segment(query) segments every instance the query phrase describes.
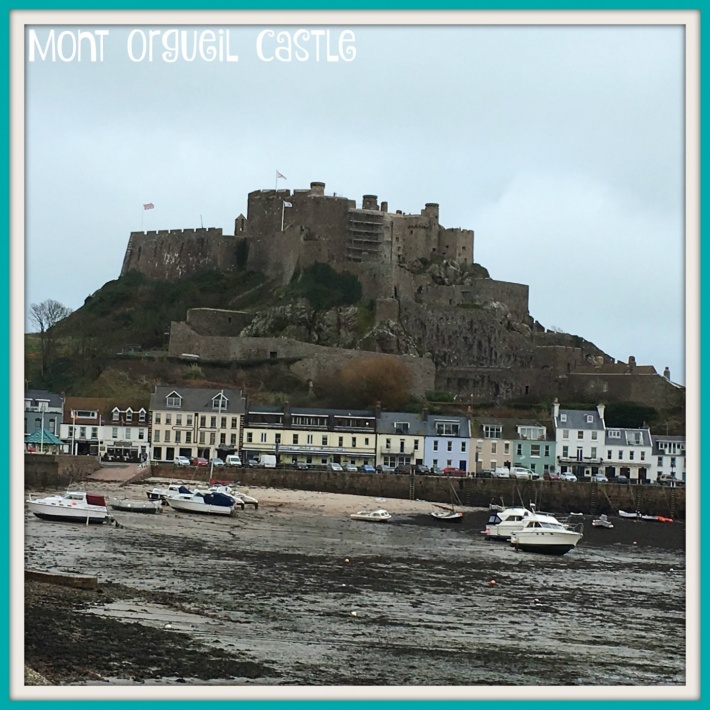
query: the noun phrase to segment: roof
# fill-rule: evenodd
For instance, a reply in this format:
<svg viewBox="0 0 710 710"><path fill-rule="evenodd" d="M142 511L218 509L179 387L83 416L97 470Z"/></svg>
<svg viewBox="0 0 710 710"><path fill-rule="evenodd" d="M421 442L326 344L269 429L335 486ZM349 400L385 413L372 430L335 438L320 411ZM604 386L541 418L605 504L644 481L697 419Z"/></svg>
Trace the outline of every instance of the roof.
<svg viewBox="0 0 710 710"><path fill-rule="evenodd" d="M440 422L449 422L459 424L459 437L470 438L470 421L468 417L457 415L430 414L427 418L427 423L426 436L443 436L437 433L436 428L436 424ZM455 436L453 435L442 435L445 436Z"/></svg>
<svg viewBox="0 0 710 710"><path fill-rule="evenodd" d="M26 390L24 397L25 401L30 400L30 407L38 407L38 400L47 401L49 407L61 410L64 404L64 400L60 394L55 393L44 390Z"/></svg>
<svg viewBox="0 0 710 710"><path fill-rule="evenodd" d="M597 410L560 410L559 416L555 422L556 428L566 429L589 430L604 430L605 426ZM566 421L562 421L562 415L566 415ZM588 417L591 417L591 421L587 421Z"/></svg>
<svg viewBox="0 0 710 710"><path fill-rule="evenodd" d="M378 418L377 423L377 434L399 434L413 436L425 436L427 429L427 421L423 419L420 414L410 413L382 412ZM397 431L396 426L399 423L408 423L408 431Z"/></svg>
<svg viewBox="0 0 710 710"><path fill-rule="evenodd" d="M609 446L617 445L630 446L641 446L648 447L652 445L650 431L647 429L639 429L616 427L609 427L606 431L605 444ZM620 432L620 437L611 437L609 432Z"/></svg>
<svg viewBox="0 0 710 710"><path fill-rule="evenodd" d="M202 412L217 413L218 410L213 407L212 400L222 392L227 401L227 406L220 411L225 414L245 414L246 403L241 391L237 389L213 388L197 388L169 386L156 386L155 390L150 399L150 410L196 412ZM182 407L176 408L166 406L166 398L173 393L177 394L182 400Z"/></svg>
<svg viewBox="0 0 710 710"><path fill-rule="evenodd" d="M57 437L51 432L47 430L38 430L25 437L25 443L52 445L63 445L63 441Z"/></svg>

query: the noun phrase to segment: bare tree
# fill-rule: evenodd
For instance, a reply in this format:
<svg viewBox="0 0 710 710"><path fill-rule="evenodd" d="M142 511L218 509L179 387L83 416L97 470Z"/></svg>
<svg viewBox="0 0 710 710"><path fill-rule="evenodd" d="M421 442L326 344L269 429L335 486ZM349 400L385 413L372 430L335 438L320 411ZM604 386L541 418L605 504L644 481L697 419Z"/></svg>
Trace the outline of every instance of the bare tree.
<svg viewBox="0 0 710 710"><path fill-rule="evenodd" d="M48 366L54 347L54 337L50 330L59 322L71 314L72 310L57 301L49 299L37 304L31 304L30 309L30 319L37 327L40 337L40 342L42 373L43 377L47 374Z"/></svg>

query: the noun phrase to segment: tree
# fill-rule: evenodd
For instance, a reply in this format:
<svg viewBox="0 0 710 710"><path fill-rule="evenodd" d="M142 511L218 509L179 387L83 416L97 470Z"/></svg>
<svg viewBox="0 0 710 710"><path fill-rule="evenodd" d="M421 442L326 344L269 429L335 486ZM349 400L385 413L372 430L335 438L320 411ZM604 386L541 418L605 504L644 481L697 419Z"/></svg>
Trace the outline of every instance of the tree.
<svg viewBox="0 0 710 710"><path fill-rule="evenodd" d="M374 405L375 401L380 401L383 407L393 410L405 405L409 399L412 380L412 374L409 368L395 356L382 355L380 356L368 356L350 359L340 370L339 379L344 400L351 406L365 407Z"/></svg>
<svg viewBox="0 0 710 710"><path fill-rule="evenodd" d="M52 330L56 324L70 315L72 310L59 302L52 299L48 299L38 304L31 304L30 309L30 319L37 327L40 337L41 369L42 376L45 377L47 373L50 360L54 353L55 340Z"/></svg>

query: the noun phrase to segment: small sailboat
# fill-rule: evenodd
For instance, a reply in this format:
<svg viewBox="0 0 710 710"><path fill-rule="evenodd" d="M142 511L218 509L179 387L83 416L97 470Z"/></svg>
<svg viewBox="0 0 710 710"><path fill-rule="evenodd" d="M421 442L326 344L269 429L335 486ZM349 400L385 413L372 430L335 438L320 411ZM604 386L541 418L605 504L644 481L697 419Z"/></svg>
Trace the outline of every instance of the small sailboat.
<svg viewBox="0 0 710 710"><path fill-rule="evenodd" d="M601 514L599 517L592 520L592 526L595 527L608 528L610 529L614 527L613 523L610 522L606 514Z"/></svg>
<svg viewBox="0 0 710 710"><path fill-rule="evenodd" d="M461 522L463 518L463 511L456 511L454 501L461 505L460 501L452 485L451 488L451 501L449 505L433 504L437 509L437 510L431 512L431 516L438 520L446 522Z"/></svg>

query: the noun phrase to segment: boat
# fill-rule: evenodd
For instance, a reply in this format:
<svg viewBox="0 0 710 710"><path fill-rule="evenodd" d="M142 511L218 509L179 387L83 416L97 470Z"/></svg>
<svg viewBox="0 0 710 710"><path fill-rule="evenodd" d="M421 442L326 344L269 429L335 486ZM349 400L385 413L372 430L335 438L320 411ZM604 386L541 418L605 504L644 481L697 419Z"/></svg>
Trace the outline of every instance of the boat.
<svg viewBox="0 0 710 710"><path fill-rule="evenodd" d="M177 496L169 497L166 500L169 506L174 509L180 511L207 514L231 515L236 504L236 499L233 497L224 493L216 492L209 493L189 492Z"/></svg>
<svg viewBox="0 0 710 710"><path fill-rule="evenodd" d="M630 519L641 520L653 522L673 522L672 518L662 516L641 514L639 511L630 512L619 510L618 513L620 517Z"/></svg>
<svg viewBox="0 0 710 710"><path fill-rule="evenodd" d="M224 493L236 499L236 505L240 507L243 511L246 505L250 505L254 507L254 509L258 509L259 502L256 498L227 485L219 484L217 485L211 485L208 489L204 490L197 489L196 492L207 493L217 492Z"/></svg>
<svg viewBox="0 0 710 710"><path fill-rule="evenodd" d="M455 500L460 506L461 503L452 484L450 486L450 504L448 505L433 504L438 510L432 511L431 514L435 519L446 522L461 522L463 518L463 512L455 510Z"/></svg>
<svg viewBox="0 0 710 710"><path fill-rule="evenodd" d="M525 521L531 514L531 511L524 507L509 507L502 510L497 510L498 506L490 508L489 515L485 530L481 532L487 537L487 539L508 541L512 533L522 528Z"/></svg>
<svg viewBox="0 0 710 710"><path fill-rule="evenodd" d="M614 527L613 523L610 522L606 514L601 514L599 517L592 520L592 526L595 527L608 528L610 529Z"/></svg>
<svg viewBox="0 0 710 710"><path fill-rule="evenodd" d="M27 500L28 509L36 516L41 519L48 520L100 524L106 522L109 516L104 495L81 491L67 491L62 494L36 499Z"/></svg>
<svg viewBox="0 0 710 710"><path fill-rule="evenodd" d="M142 500L131 499L109 498L108 502L110 507L115 510L127 512L148 513L157 513L161 511L163 501L159 499L146 501Z"/></svg>
<svg viewBox="0 0 710 710"><path fill-rule="evenodd" d="M530 513L526 518L521 529L514 531L510 537L510 544L519 550L548 554L561 555L575 548L582 536L582 532L578 529L568 527L549 514L537 513L532 505Z"/></svg>
<svg viewBox="0 0 710 710"><path fill-rule="evenodd" d="M152 501L156 500L165 501L170 497L175 497L184 494L192 494L192 490L181 484L169 484L168 487L156 487L151 490L146 492L148 499Z"/></svg>
<svg viewBox="0 0 710 710"><path fill-rule="evenodd" d="M353 514L349 517L354 520L358 520L376 522L386 522L390 520L392 516L389 512L384 509L378 509L370 511L364 510Z"/></svg>

